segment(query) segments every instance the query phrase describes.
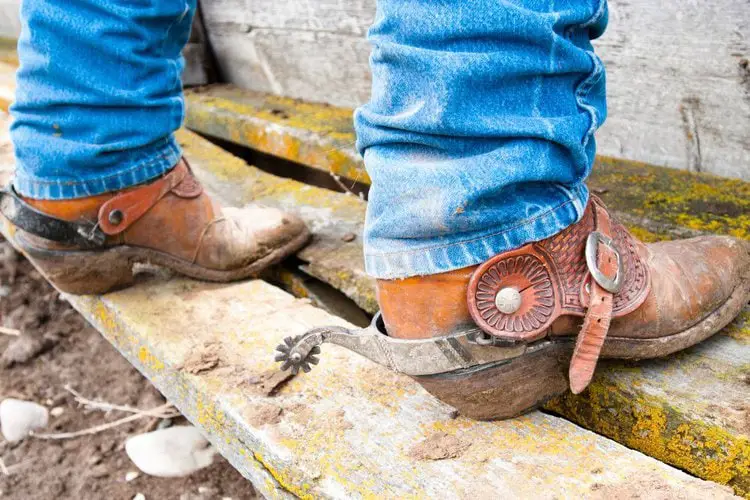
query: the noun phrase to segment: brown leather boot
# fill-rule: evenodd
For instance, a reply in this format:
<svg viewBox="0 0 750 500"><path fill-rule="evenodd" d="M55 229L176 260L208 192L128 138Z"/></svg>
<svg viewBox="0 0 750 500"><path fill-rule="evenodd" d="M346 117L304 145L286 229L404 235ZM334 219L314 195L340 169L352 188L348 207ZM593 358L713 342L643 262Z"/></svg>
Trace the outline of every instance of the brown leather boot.
<svg viewBox="0 0 750 500"><path fill-rule="evenodd" d="M590 383L598 358L644 359L665 356L698 343L725 327L750 300L750 245L730 237L714 236L644 245L611 217L601 201L593 197L581 221L551 238L498 255L480 266L432 276L378 282L378 298L388 336L404 339L451 336L472 327L482 329L477 341L492 350L524 345L523 354L510 359L434 375L415 377L428 391L470 417L480 419L508 418L528 411L570 388L578 394ZM472 353L453 341L453 348L470 358Z"/></svg>
<svg viewBox="0 0 750 500"><path fill-rule="evenodd" d="M99 294L128 286L135 281L134 264L147 263L162 266L197 279L224 282L249 277L298 250L309 239L309 231L299 218L272 208L252 206L241 209L219 207L204 191L182 159L169 173L150 183L118 192L72 200L53 201L22 199L12 191L5 191L0 198L0 211L16 226L14 240L36 263L61 291L76 294Z"/></svg>

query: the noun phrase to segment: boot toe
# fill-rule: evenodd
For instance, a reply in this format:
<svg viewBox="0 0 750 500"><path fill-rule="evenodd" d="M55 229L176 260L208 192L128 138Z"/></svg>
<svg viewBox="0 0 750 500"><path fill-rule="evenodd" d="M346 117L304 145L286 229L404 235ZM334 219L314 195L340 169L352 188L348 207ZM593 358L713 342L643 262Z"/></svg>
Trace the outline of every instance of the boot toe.
<svg viewBox="0 0 750 500"><path fill-rule="evenodd" d="M615 321L610 335L623 337L644 338L664 337L682 332L704 319L722 305L750 279L750 247L747 242L726 236L705 236L691 239L662 242L649 245L649 265L651 272L652 288L648 299L637 311Z"/></svg>
<svg viewBox="0 0 750 500"><path fill-rule="evenodd" d="M196 259L199 264L216 269L227 270L244 268L262 260L268 264L278 262L300 248L307 240L310 234L304 222L298 216L273 208L253 205L242 208L222 208L222 215L211 227L203 240Z"/></svg>

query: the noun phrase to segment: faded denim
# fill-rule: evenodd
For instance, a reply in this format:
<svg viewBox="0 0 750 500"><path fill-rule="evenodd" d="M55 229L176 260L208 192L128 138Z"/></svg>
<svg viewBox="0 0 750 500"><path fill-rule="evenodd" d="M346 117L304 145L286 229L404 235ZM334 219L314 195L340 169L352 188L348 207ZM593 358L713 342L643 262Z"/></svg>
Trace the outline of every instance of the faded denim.
<svg viewBox="0 0 750 500"><path fill-rule="evenodd" d="M365 231L365 259L367 272L377 278L390 279L444 272L481 263L499 253L553 235L581 218L589 196L584 182L590 173L596 149L593 134L606 118L605 71L590 42L604 32L608 18L606 0L379 0L375 22L371 29L373 86L371 101L354 114L359 147L372 180Z"/></svg>
<svg viewBox="0 0 750 500"><path fill-rule="evenodd" d="M176 164L182 154L172 134L183 123L184 107L180 77L184 64L181 51L189 36L197 0L23 0L21 12L22 30L18 47L20 67L17 73L17 96L11 110L14 120L11 131L17 162L14 186L22 195L42 199L63 199L89 196L132 186L159 176Z"/></svg>

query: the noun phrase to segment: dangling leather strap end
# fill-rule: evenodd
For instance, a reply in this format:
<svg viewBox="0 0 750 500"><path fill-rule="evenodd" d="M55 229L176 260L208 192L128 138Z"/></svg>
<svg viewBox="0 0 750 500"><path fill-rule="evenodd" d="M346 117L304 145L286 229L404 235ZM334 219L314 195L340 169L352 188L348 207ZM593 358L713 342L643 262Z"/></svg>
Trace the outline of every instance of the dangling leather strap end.
<svg viewBox="0 0 750 500"><path fill-rule="evenodd" d="M579 394L590 384L610 326L613 312L614 294L620 291L624 274L620 255L611 238L611 226L608 213L594 203L597 230L589 235L586 250L586 259L591 277L591 287L590 302L581 331L578 336L569 371L570 390L575 394Z"/></svg>
<svg viewBox="0 0 750 500"><path fill-rule="evenodd" d="M612 307L603 303L594 310L593 305L585 320L581 332L578 337L569 372L570 389L575 394L579 394L585 390L593 378L597 364L611 321ZM612 303L611 298L605 302Z"/></svg>

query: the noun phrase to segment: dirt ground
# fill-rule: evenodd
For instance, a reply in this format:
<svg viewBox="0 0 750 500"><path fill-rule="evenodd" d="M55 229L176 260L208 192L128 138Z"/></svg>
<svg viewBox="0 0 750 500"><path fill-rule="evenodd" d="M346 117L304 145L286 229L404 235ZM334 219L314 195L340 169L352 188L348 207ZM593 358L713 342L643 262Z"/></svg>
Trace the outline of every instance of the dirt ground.
<svg viewBox="0 0 750 500"><path fill-rule="evenodd" d="M76 431L121 418L126 415L118 412L106 413L81 407L64 387L68 386L87 398L146 409L164 404L163 397L49 285L29 263L0 238L0 326L20 330L20 337L0 333L0 400L10 397L37 402L55 411L45 432L54 433ZM186 423L181 419L171 422L145 418L90 436L61 440L28 439L12 445L0 437L0 456L9 474L0 471L0 498L25 500L70 498L81 499L132 499L140 493L148 500L161 499L197 500L258 498L251 484L218 455L212 466L185 478L165 479L140 475L126 482L126 474L138 471L124 452L124 442L129 435L150 431L158 425Z"/></svg>

